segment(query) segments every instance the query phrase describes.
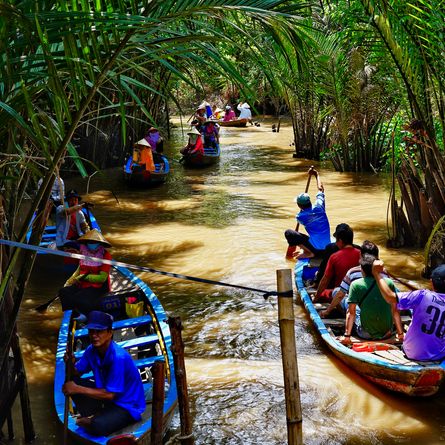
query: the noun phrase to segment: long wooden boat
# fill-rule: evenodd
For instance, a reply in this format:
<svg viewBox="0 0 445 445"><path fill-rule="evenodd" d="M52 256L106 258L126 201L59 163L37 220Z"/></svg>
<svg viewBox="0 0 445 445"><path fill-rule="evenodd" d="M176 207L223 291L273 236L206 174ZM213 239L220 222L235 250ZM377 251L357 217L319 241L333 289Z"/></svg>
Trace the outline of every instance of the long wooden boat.
<svg viewBox="0 0 445 445"><path fill-rule="evenodd" d="M166 314L160 302L149 286L133 274L129 269L121 267L113 267L111 273L112 292L103 297L102 310L112 314L114 318L113 329L113 339L131 354L135 364L139 370L143 381L146 403L146 408L141 421L131 425L106 437L96 437L91 435L83 428L76 425L75 420L75 406L68 416L68 430L71 436L81 443L91 445L105 445L114 437L122 435L133 436L136 443L143 445L150 445L151 418L152 382L151 369L156 360L164 360L166 372L165 379L164 426L164 434L167 430L177 404L177 395L173 361L171 349L171 337ZM60 421L64 423L64 414L65 398L61 390L65 379L65 363L63 358L67 347L68 335L72 311L65 311L59 333L55 369L54 392L55 407ZM89 344L88 331L80 326L74 326L74 354L76 358L80 358ZM138 310L133 312L128 310L128 300L137 300ZM85 375L81 377L89 379L90 375Z"/></svg>
<svg viewBox="0 0 445 445"><path fill-rule="evenodd" d="M214 164L219 161L220 157L220 147L218 143L215 147L204 147L204 154L189 154L183 155L183 161L185 166L192 167L205 167Z"/></svg>
<svg viewBox="0 0 445 445"><path fill-rule="evenodd" d="M300 298L314 325L324 342L333 353L348 366L363 377L384 388L393 391L406 394L410 396L430 396L436 393L444 381L445 373L445 360L441 362L418 362L407 359L399 345L393 339L386 342L378 341L364 341L356 337L352 337L352 347L345 346L338 341L338 337L344 333L345 323L345 317L341 315L337 318L330 318L322 319L319 315L319 311L324 310L328 304L313 303L311 297L316 290L307 286L317 269L307 260L301 260L296 263L295 270L295 280ZM406 327L410 322L410 316L402 316L402 322Z"/></svg>
<svg viewBox="0 0 445 445"><path fill-rule="evenodd" d="M128 157L123 169L124 173L124 178L129 185L142 186L151 186L160 184L164 182L170 172L170 167L168 159L163 155L156 155L154 158L155 171L149 171L134 163L132 157Z"/></svg>
<svg viewBox="0 0 445 445"><path fill-rule="evenodd" d="M217 121L220 126L225 127L246 127L248 122L247 119L235 119L237 120L227 121Z"/></svg>

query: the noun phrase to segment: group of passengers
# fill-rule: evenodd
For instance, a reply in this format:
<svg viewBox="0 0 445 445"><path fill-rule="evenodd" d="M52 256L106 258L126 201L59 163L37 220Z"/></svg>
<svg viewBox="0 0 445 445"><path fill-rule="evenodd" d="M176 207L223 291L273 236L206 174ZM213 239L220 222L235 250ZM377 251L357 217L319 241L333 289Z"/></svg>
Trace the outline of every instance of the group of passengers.
<svg viewBox="0 0 445 445"><path fill-rule="evenodd" d="M328 318L333 311L340 311L345 314L345 332L338 340L345 345L351 345L351 336L366 340L389 340L396 332L396 340L403 341L403 351L409 359L421 361L432 361L445 359L445 265L438 266L432 273L431 279L433 290L420 290L405 292L399 292L385 270L383 262L379 258L378 246L367 240L361 246L353 245L353 230L347 223L338 224L333 235L335 242L331 243L329 224L325 209L325 197L323 184L317 171L311 168L308 173L316 177L318 190L314 205L306 192L298 195L295 200L300 210L296 217L297 221L303 225L308 235L289 229L285 233L289 246L297 246L300 250L292 257L298 259L321 257L321 263L313 284L316 289L312 302L329 302L327 308L319 313L322 318ZM405 334L399 311L411 310L412 321Z"/></svg>
<svg viewBox="0 0 445 445"><path fill-rule="evenodd" d="M73 316L77 323L84 323L89 334L90 344L80 359L76 361L71 353L64 356L66 366L70 367L73 378L63 384L62 392L73 399L79 415L76 419L76 424L94 436L106 436L130 424L140 420L146 406L143 385L139 372L129 353L113 341L113 316L101 309L101 298L110 291L110 264L105 264L100 260L112 260L111 254L107 250L111 245L97 228L91 230L83 209L87 206L86 202L81 203L81 197L76 190L69 190L64 197L64 186L62 178L56 178L51 193L51 199L56 205L56 243L58 249L83 254L76 270L58 293L64 311L73 309ZM94 382L90 379L81 379L80 375L93 372Z"/></svg>
<svg viewBox="0 0 445 445"><path fill-rule="evenodd" d="M159 164L162 168L164 162L162 157L164 142L162 136L157 128L152 126L148 130L146 136L137 142L136 143L133 152L131 166L132 170L136 169L144 171L155 171L156 167L155 164Z"/></svg>

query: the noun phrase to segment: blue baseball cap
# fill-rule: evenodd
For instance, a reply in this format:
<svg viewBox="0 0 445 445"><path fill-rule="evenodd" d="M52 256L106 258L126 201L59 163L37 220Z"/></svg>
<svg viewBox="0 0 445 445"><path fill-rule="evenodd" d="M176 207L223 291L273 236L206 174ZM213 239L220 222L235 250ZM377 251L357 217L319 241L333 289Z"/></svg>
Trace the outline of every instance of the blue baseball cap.
<svg viewBox="0 0 445 445"><path fill-rule="evenodd" d="M445 283L445 264L443 264L438 266L433 270L431 274L431 278L435 287L438 287L442 289Z"/></svg>
<svg viewBox="0 0 445 445"><path fill-rule="evenodd" d="M301 193L294 200L298 205L305 206L309 205L311 202L309 194L305 193Z"/></svg>
<svg viewBox="0 0 445 445"><path fill-rule="evenodd" d="M86 329L105 330L112 329L113 317L109 314L104 312L98 311L91 311L88 315L88 321L85 327Z"/></svg>

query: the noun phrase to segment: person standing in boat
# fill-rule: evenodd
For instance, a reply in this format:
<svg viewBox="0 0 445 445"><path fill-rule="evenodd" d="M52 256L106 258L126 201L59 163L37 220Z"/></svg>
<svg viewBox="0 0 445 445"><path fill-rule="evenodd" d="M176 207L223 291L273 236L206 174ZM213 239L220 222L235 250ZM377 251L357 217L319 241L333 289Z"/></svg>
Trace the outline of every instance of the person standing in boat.
<svg viewBox="0 0 445 445"><path fill-rule="evenodd" d="M227 105L225 108L225 114L223 120L225 122L226 122L238 119L234 111L230 105Z"/></svg>
<svg viewBox="0 0 445 445"><path fill-rule="evenodd" d="M143 385L140 375L129 353L113 341L113 332L112 328L113 318L110 314L99 311L92 311L88 317L88 322L86 326L91 343L85 351L80 360L74 363L74 357L65 355L66 366L70 366L75 380L68 381L63 385L62 390L65 396L71 396L80 415L76 420L76 424L82 427L94 436L106 436L131 424L140 420L146 406ZM81 380L79 376L92 371L94 378L94 382L88 379Z"/></svg>
<svg viewBox="0 0 445 445"><path fill-rule="evenodd" d="M63 204L64 196L65 192L65 188L63 179L59 176L57 175L53 183L51 190L50 196L50 200L52 200L55 207L57 208L58 206ZM40 178L37 185L37 189L41 189L40 188L43 182L43 178Z"/></svg>
<svg viewBox="0 0 445 445"><path fill-rule="evenodd" d="M204 149L203 142L201 134L196 127L192 127L190 131L186 134L190 137L187 144L183 149L179 150L182 155L194 155L199 156L204 154Z"/></svg>
<svg viewBox="0 0 445 445"><path fill-rule="evenodd" d="M59 250L67 250L71 249L78 250L79 246L77 241L79 237L89 230L89 227L84 214L81 209L86 206L86 203L79 204L81 197L76 190L72 189L65 196L67 206L61 204L56 209L56 245Z"/></svg>
<svg viewBox="0 0 445 445"><path fill-rule="evenodd" d="M359 264L361 254L360 249L353 245L353 230L348 224L342 223L337 226L333 235L336 240L336 245L339 250L331 255L327 261L326 268L320 281L313 299L314 303L324 298L331 302L332 296L332 290L339 287L344 277L349 269Z"/></svg>
<svg viewBox="0 0 445 445"><path fill-rule="evenodd" d="M384 265L383 261L375 260L372 268L372 272L382 295L388 303L395 303L398 310L412 310L412 321L406 333L403 343L403 350L408 359L419 361L442 361L445 357L445 265L441 265L435 268L430 276L433 290L423 289L407 292L399 292L391 288L382 276Z"/></svg>
<svg viewBox="0 0 445 445"><path fill-rule="evenodd" d="M110 291L110 279L109 275L111 266L91 258L88 258L79 260L79 266L72 276L67 280L64 287L58 291L63 311L72 309L84 315L100 307L100 297ZM88 257L111 260L112 256L107 250L111 245L97 229L93 229L78 239L80 246L80 253Z"/></svg>
<svg viewBox="0 0 445 445"><path fill-rule="evenodd" d="M202 104L198 106L193 117L192 125L200 132L201 132L203 126L207 119L206 108L206 102L203 102Z"/></svg>
<svg viewBox="0 0 445 445"><path fill-rule="evenodd" d="M252 115L249 104L246 102L242 103L239 103L237 107L237 108L240 112L240 114L238 117L238 119L245 119L250 123L253 125L252 119Z"/></svg>
<svg viewBox="0 0 445 445"><path fill-rule="evenodd" d="M298 223L303 225L308 235L302 233L291 229L286 230L285 235L287 241L290 246L296 246L303 251L295 256L296 259L310 258L321 255L326 247L330 242L330 228L328 219L325 208L325 200L324 187L319 174L315 169L311 168L307 173L316 177L318 192L316 196L316 203L312 205L310 197L307 193L301 193L294 199L301 211L295 216Z"/></svg>
<svg viewBox="0 0 445 445"><path fill-rule="evenodd" d="M399 312L397 311L395 301L387 302L376 284L376 280L373 276L372 268L376 257L369 254L363 254L360 260L360 264L363 277L354 281L351 285L347 300L348 307L346 315L345 331L344 335L339 339L341 343L347 345L351 343L351 335L355 332L358 337L367 340L376 340L387 339L393 335L393 322L396 326L398 340L403 340L403 331ZM391 279L385 278L385 283L392 292L395 291L395 286ZM360 310L358 313L357 306Z"/></svg>

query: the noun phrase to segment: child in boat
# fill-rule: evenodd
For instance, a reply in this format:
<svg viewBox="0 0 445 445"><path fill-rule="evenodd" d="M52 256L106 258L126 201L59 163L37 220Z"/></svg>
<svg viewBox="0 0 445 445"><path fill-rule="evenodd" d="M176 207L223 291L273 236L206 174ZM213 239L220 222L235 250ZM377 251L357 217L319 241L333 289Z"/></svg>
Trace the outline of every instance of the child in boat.
<svg viewBox="0 0 445 445"><path fill-rule="evenodd" d="M423 289L407 292L399 292L389 287L382 275L384 262L376 259L373 264L372 272L382 295L388 303L396 304L398 310L412 310L412 321L406 333L403 343L403 350L408 359L419 361L442 361L445 357L445 275L445 265L441 265L434 269L431 276L433 290Z"/></svg>
<svg viewBox="0 0 445 445"><path fill-rule="evenodd" d="M310 258L322 254L324 250L331 240L330 235L330 227L325 208L325 200L324 187L319 174L315 169L311 168L307 173L316 177L318 192L316 196L316 203L312 205L310 197L307 193L301 193L294 199L301 211L296 216L296 220L303 225L308 235L302 233L291 229L286 230L285 236L289 246L296 246L303 251L295 256L296 259Z"/></svg>
<svg viewBox="0 0 445 445"><path fill-rule="evenodd" d="M387 302L382 295L373 276L372 269L376 257L369 254L365 254L361 257L360 262L363 278L354 281L351 285L347 299L348 307L346 317L345 331L344 336L340 338L340 342L346 345L351 343L351 335L354 330L358 337L368 340L376 340L390 338L393 334L393 321L395 323L398 335L403 337L403 331L399 312L397 311L395 301ZM395 287L391 279L387 278L384 281L391 290L395 292ZM357 311L357 305L360 309L360 312Z"/></svg>
<svg viewBox="0 0 445 445"><path fill-rule="evenodd" d="M62 390L65 396L71 396L81 417L76 418L76 424L84 428L91 434L95 436L106 436L131 424L140 420L146 406L143 385L140 375L129 353L113 341L113 332L112 328L113 318L110 314L99 311L92 311L88 317L88 322L85 327L88 331L91 343L85 351L80 360L75 363L73 357L65 355L66 366L70 366L75 379L67 382L63 385ZM81 380L78 376L93 371L94 383L88 379Z"/></svg>

